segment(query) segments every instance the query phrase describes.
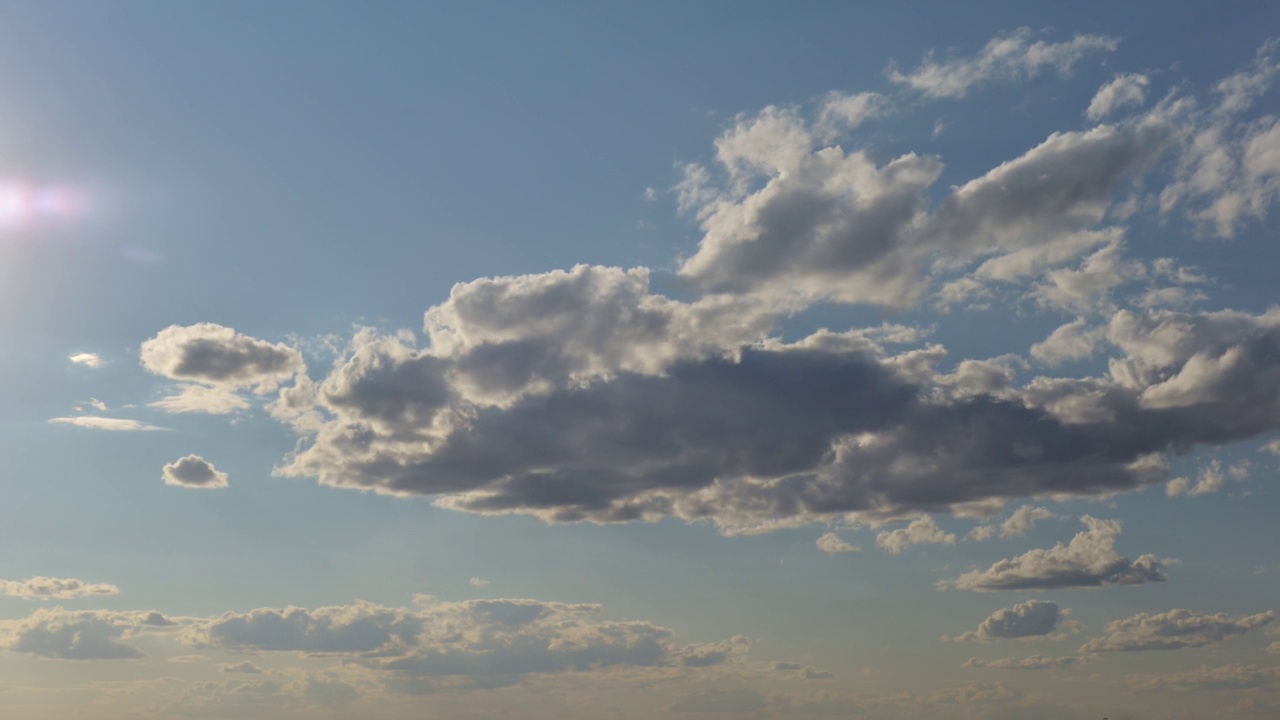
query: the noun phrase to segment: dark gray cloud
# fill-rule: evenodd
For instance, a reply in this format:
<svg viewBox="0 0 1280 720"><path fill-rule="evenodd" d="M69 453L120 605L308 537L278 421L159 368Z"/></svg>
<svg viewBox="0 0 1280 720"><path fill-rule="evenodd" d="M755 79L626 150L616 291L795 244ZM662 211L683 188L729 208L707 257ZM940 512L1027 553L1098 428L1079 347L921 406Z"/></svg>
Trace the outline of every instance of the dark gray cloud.
<svg viewBox="0 0 1280 720"><path fill-rule="evenodd" d="M1088 641L1080 649L1081 653L1123 652L1193 648L1217 644L1230 637L1244 634L1252 630L1269 625L1274 621L1275 615L1270 611L1246 616L1232 617L1222 613L1211 615L1183 609L1175 609L1162 613L1154 614L1140 613L1128 618L1107 623L1106 634Z"/></svg>
<svg viewBox="0 0 1280 720"><path fill-rule="evenodd" d="M1079 533L1066 545L1059 543L1048 549L1034 549L1014 558L1001 560L985 570L976 570L963 574L953 581L943 583L943 587L980 591L1074 588L1113 585L1133 585L1166 581L1165 566L1168 561L1145 554L1132 561L1119 555L1114 546L1122 527L1119 520L1101 520L1086 515L1081 519L1088 529Z"/></svg>
<svg viewBox="0 0 1280 720"><path fill-rule="evenodd" d="M975 631L965 632L954 639L958 641L973 640L985 642L1004 639L1043 639L1054 635L1062 630L1066 630L1070 611L1062 609L1054 602L1037 600L1030 600L1024 603L1015 604L1012 608L1004 608L997 611L982 621Z"/></svg>
<svg viewBox="0 0 1280 720"><path fill-rule="evenodd" d="M193 454L184 457L172 463L165 464L162 469L162 477L166 485L197 489L222 489L228 487L228 473L218 471L214 465L199 456Z"/></svg>

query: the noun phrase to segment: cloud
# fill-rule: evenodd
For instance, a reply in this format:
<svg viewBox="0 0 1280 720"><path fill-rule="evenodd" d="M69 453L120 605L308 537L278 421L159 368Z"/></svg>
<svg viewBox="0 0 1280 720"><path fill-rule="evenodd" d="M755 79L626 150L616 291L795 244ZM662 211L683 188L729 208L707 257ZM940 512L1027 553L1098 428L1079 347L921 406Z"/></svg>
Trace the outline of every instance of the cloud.
<svg viewBox="0 0 1280 720"><path fill-rule="evenodd" d="M225 665L221 667L221 672L226 673L249 674L260 674L263 672L260 667L251 662L246 660L232 665Z"/></svg>
<svg viewBox="0 0 1280 720"><path fill-rule="evenodd" d="M1247 477L1248 469L1244 466L1233 466L1224 472L1221 462L1215 459L1202 468L1194 484L1186 478L1180 477L1169 481L1166 486L1167 495L1176 496L1182 495L1193 496L1215 493L1222 489L1228 473L1236 477Z"/></svg>
<svg viewBox="0 0 1280 720"><path fill-rule="evenodd" d="M92 595L115 595L119 593L118 587L104 583L89 583L77 579L36 576L20 581L0 580L0 595L35 600L63 600Z"/></svg>
<svg viewBox="0 0 1280 720"><path fill-rule="evenodd" d="M807 680L825 680L834 679L834 674L827 671L822 671L810 665L805 665L800 663L784 661L775 661L771 666L774 672L780 674L787 676L792 676Z"/></svg>
<svg viewBox="0 0 1280 720"><path fill-rule="evenodd" d="M1048 519L1056 519L1060 517L1045 508L1026 505L1019 508L1015 511L998 526L992 525L983 525L975 528L967 538L975 540L986 540L998 533L1001 538L1008 538L1022 536L1036 525L1038 521Z"/></svg>
<svg viewBox="0 0 1280 720"><path fill-rule="evenodd" d="M1043 670L1076 666L1084 661L1078 656L1061 656L1057 657L1047 656L1037 654L1021 658L1003 658L990 661L986 661L976 658L971 658L965 661L961 666L973 668L1028 670Z"/></svg>
<svg viewBox="0 0 1280 720"><path fill-rule="evenodd" d="M1202 666L1195 670L1179 673L1174 673L1130 681L1130 685L1136 690L1194 692L1208 690L1242 690L1251 688L1274 687L1280 680L1280 668L1270 667L1261 667L1253 664L1234 663L1216 667Z"/></svg>
<svg viewBox="0 0 1280 720"><path fill-rule="evenodd" d="M149 629L169 628L176 623L155 612L69 611L59 608L41 608L26 618L18 620L0 620L0 649L48 658L74 660L133 659L143 657L142 653L128 642Z"/></svg>
<svg viewBox="0 0 1280 720"><path fill-rule="evenodd" d="M976 631L966 632L953 639L957 641L975 640L985 642L1004 639L1050 639L1061 630L1071 631L1073 623L1066 621L1071 611L1062 609L1054 602L1035 600L1031 600L995 612L980 623Z"/></svg>
<svg viewBox="0 0 1280 720"><path fill-rule="evenodd" d="M836 534L832 532L828 532L819 537L816 544L819 550L828 554L832 554L856 552L860 552L860 548L845 541Z"/></svg>
<svg viewBox="0 0 1280 720"><path fill-rule="evenodd" d="M175 394L147 404L149 406L170 413L200 413L222 415L248 409L250 405L244 398L234 393L217 388L200 385L185 385Z"/></svg>
<svg viewBox="0 0 1280 720"><path fill-rule="evenodd" d="M193 454L184 457L172 463L165 464L162 469L162 476L165 484L174 486L198 489L220 489L228 487L228 477L227 473L219 471L210 463L199 456Z"/></svg>
<svg viewBox="0 0 1280 720"><path fill-rule="evenodd" d="M600 606L511 599L478 600L447 604L421 596L417 608L390 608L367 603L316 608L257 609L246 613L232 613L191 623L182 636L190 644L242 652L278 652L347 657L371 669L401 678L466 677L511 677L539 673L585 672L609 666L695 668L724 665L748 650L747 640L737 637L718 643L677 645L671 631L646 622L599 620Z"/></svg>
<svg viewBox="0 0 1280 720"><path fill-rule="evenodd" d="M130 419L92 416L76 416L52 418L47 422L58 425L68 425L88 429L121 432L159 431L166 429Z"/></svg>
<svg viewBox="0 0 1280 720"><path fill-rule="evenodd" d="M195 384L183 386L178 393L150 404L168 412L225 414L246 408L249 403L234 393L244 391L262 394L275 391L281 384L305 372L305 362L298 350L282 343L275 344L238 333L234 329L211 323L200 323L188 326L171 325L141 344L140 354L143 367L150 372L171 379Z"/></svg>
<svg viewBox="0 0 1280 720"><path fill-rule="evenodd" d="M470 577L469 584L474 587L484 587L489 585L490 581L480 577Z"/></svg>
<svg viewBox="0 0 1280 720"><path fill-rule="evenodd" d="M1108 623L1103 636L1089 640L1080 649L1080 653L1092 653L1167 650L1202 647L1217 644L1229 637L1244 634L1254 629L1266 626L1273 622L1275 615L1270 611L1247 616L1231 617L1222 613L1209 615L1183 609L1175 609L1166 612L1152 615L1140 613L1128 618Z"/></svg>
<svg viewBox="0 0 1280 720"><path fill-rule="evenodd" d="M1099 89L1091 101L1085 113L1090 120L1098 120L1123 107L1134 105L1140 106L1145 102L1146 94L1150 81L1147 76L1140 74L1120 74Z"/></svg>
<svg viewBox="0 0 1280 720"><path fill-rule="evenodd" d="M1052 69L1064 74L1070 71L1073 65L1089 53L1115 51L1120 41L1116 38L1098 35L1077 35L1067 42L1050 43L1041 41L1030 42L1034 35L1030 28L1021 28L990 40L976 56L937 63L930 53L916 70L904 74L891 64L886 72L891 81L908 87L932 98L962 98L971 88L993 81L1019 81L1031 79L1046 69Z"/></svg>
<svg viewBox="0 0 1280 720"><path fill-rule="evenodd" d="M877 533L876 540L877 545L893 554L899 554L909 546L921 544L954 544L957 538L954 534L944 532L930 516L922 516L909 523L906 527Z"/></svg>
<svg viewBox="0 0 1280 720"><path fill-rule="evenodd" d="M1087 515L1080 518L1088 529L1076 535L1068 545L1058 544L1048 549L1034 549L1020 556L999 561L986 570L977 570L962 574L954 581L943 583L943 587L980 591L1046 589L1116 585L1133 585L1167 580L1164 570L1166 562L1152 555L1143 555L1134 561L1123 557L1114 550L1115 539L1120 535L1122 524L1117 520L1100 520Z"/></svg>
<svg viewBox="0 0 1280 720"><path fill-rule="evenodd" d="M68 356L68 360L73 363L91 368L98 368L103 366L105 362L100 356L94 353L81 352L79 353L74 353Z"/></svg>

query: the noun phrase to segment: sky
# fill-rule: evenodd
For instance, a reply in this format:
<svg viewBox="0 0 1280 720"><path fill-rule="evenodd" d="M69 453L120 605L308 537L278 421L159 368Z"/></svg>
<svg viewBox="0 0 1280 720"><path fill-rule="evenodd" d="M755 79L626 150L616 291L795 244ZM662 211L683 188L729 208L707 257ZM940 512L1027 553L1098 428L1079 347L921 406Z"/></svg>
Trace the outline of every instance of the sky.
<svg viewBox="0 0 1280 720"><path fill-rule="evenodd" d="M717 719L764 718L1273 718L1280 714L1280 533L1280 302L1275 281L1280 183L1280 7L1272 3L1040 2L744 3L61 2L0 2L0 623L0 708L5 718Z"/></svg>

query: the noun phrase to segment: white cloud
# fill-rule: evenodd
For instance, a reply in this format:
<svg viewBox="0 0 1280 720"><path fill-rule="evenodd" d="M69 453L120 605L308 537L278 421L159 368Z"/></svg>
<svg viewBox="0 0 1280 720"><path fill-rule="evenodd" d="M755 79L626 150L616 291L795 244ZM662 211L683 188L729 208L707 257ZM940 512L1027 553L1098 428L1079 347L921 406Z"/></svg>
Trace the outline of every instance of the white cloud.
<svg viewBox="0 0 1280 720"><path fill-rule="evenodd" d="M1080 653L1091 653L1166 650L1202 647L1219 643L1226 639L1271 624L1276 616L1270 611L1247 616L1231 617L1222 613L1210 615L1183 609L1176 609L1156 614L1139 613L1131 617L1108 623L1103 636L1089 640L1080 649Z"/></svg>
<svg viewBox="0 0 1280 720"><path fill-rule="evenodd" d="M916 70L904 74L891 64L886 73L892 82L906 85L928 97L939 98L961 98L973 87L992 81L1021 81L1031 79L1048 68L1064 74L1070 71L1073 65L1088 54L1116 50L1120 41L1116 38L1098 35L1077 35L1067 42L1050 43L1040 40L1031 43L1034 33L1028 28L1022 28L990 40L976 56L941 62L935 61L932 54L928 55Z"/></svg>
<svg viewBox="0 0 1280 720"><path fill-rule="evenodd" d="M122 432L157 431L165 429L135 420L130 419L89 416L51 418L48 422L52 424L73 426L88 429Z"/></svg>
<svg viewBox="0 0 1280 720"><path fill-rule="evenodd" d="M105 362L98 354L86 352L74 353L68 356L68 360L73 363L91 368L98 368L103 366Z"/></svg>
<svg viewBox="0 0 1280 720"><path fill-rule="evenodd" d="M1234 465L1224 470L1221 462L1215 459L1202 468L1194 484L1189 479L1181 477L1169 481L1166 486L1167 494L1171 496L1177 496L1181 495L1194 496L1215 493L1221 490L1229 474L1236 479L1242 479L1248 477L1248 467L1240 464Z"/></svg>
<svg viewBox="0 0 1280 720"><path fill-rule="evenodd" d="M956 536L952 533L944 532L936 523L931 516L925 515L914 520L905 527L877 533L876 540L877 545L893 554L899 554L909 546L921 544L955 544Z"/></svg>
<svg viewBox="0 0 1280 720"><path fill-rule="evenodd" d="M187 413L228 414L247 409L251 406L243 397L219 388L200 385L184 385L177 393L149 403L149 406L170 413Z"/></svg>
<svg viewBox="0 0 1280 720"><path fill-rule="evenodd" d="M834 532L827 532L818 539L816 544L819 550L828 554L832 554L856 552L860 552L860 548L847 542L841 538Z"/></svg>
<svg viewBox="0 0 1280 720"><path fill-rule="evenodd" d="M1021 506L997 526L993 525L985 525L977 527L970 533L969 538L976 540L986 540L997 534L1003 538L1008 538L1021 536L1034 527L1038 521L1059 518L1045 507Z"/></svg>
<svg viewBox="0 0 1280 720"><path fill-rule="evenodd" d="M1085 113L1090 120L1098 120L1123 107L1134 105L1140 106L1145 102L1146 94L1150 81L1147 76L1139 74L1121 74L1101 87L1091 101Z"/></svg>
<svg viewBox="0 0 1280 720"><path fill-rule="evenodd" d="M192 454L184 457L172 463L165 464L162 469L162 477L166 485L198 489L222 489L228 487L228 473L218 471L213 464L196 455Z"/></svg>
<svg viewBox="0 0 1280 720"><path fill-rule="evenodd" d="M996 669L1029 670L1045 670L1079 665L1084 660L1077 656L1046 656L1037 654L1020 658L1009 657L990 661L985 661L978 658L970 658L963 663L963 667Z"/></svg>
<svg viewBox="0 0 1280 720"><path fill-rule="evenodd" d="M982 621L976 630L966 632L956 637L955 641L967 641L974 640L984 642L1007 639L1060 639L1078 626L1067 619L1071 611L1060 608L1055 602L1030 600L997 611Z"/></svg>
<svg viewBox="0 0 1280 720"><path fill-rule="evenodd" d="M1119 555L1113 546L1123 527L1119 520L1101 520L1085 515L1081 519L1088 529L1076 535L1068 545L1058 544L1048 549L1034 549L1018 557L999 561L986 570L977 570L962 574L954 581L943 583L943 587L980 591L1044 589L1114 585L1133 585L1166 580L1164 566L1169 562L1147 554L1132 561Z"/></svg>
<svg viewBox="0 0 1280 720"><path fill-rule="evenodd" d="M490 581L480 577L470 577L469 584L474 587L484 587L489 585Z"/></svg>
<svg viewBox="0 0 1280 720"><path fill-rule="evenodd" d="M0 595L36 600L71 599L84 596L103 595L114 595L119 593L118 587L104 583L91 583L75 579L37 576L20 581L0 580Z"/></svg>

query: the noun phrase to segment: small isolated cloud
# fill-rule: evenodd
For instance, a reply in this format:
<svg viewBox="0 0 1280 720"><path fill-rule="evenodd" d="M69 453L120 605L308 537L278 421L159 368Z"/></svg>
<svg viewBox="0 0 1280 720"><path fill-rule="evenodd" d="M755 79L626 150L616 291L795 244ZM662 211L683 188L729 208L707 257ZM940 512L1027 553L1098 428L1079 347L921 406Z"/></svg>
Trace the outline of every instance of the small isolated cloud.
<svg viewBox="0 0 1280 720"><path fill-rule="evenodd" d="M651 202L655 201L657 199L658 193L656 189L652 187L646 187L643 192L643 196L644 200Z"/></svg>
<svg viewBox="0 0 1280 720"><path fill-rule="evenodd" d="M469 584L474 587L484 587L489 585L490 581L486 579L479 577L470 577Z"/></svg>
<svg viewBox="0 0 1280 720"><path fill-rule="evenodd" d="M249 674L260 674L263 672L259 666L249 661L244 661L231 665L225 665L221 667L221 672L226 673Z"/></svg>
<svg viewBox="0 0 1280 720"><path fill-rule="evenodd" d="M1150 83L1148 76L1137 74L1121 74L1100 88L1091 101L1085 113L1090 120L1098 120L1123 107L1130 106L1140 106L1145 102L1147 90Z"/></svg>
<svg viewBox="0 0 1280 720"><path fill-rule="evenodd" d="M1100 520L1087 515L1080 518L1088 530L1078 533L1067 546L1060 543L1049 549L1034 549L1018 557L998 561L986 570L976 570L963 574L954 581L943 583L942 587L979 591L1044 589L1116 585L1131 585L1166 581L1165 566L1169 561L1148 554L1132 560L1120 556L1113 546L1123 527L1119 520Z"/></svg>
<svg viewBox="0 0 1280 720"><path fill-rule="evenodd" d="M165 429L135 420L122 418L115 418L92 416L77 416L52 418L47 422L57 425L66 425L88 429L121 432L161 431Z"/></svg>
<svg viewBox="0 0 1280 720"><path fill-rule="evenodd" d="M962 664L963 667L976 668L1024 670L1043 670L1076 666L1082 662L1082 658L1075 656L1046 656L1037 654L1021 658L1010 657L989 661L985 661L978 658L970 658Z"/></svg>
<svg viewBox="0 0 1280 720"><path fill-rule="evenodd" d="M899 554L909 546L921 544L945 544L950 545L955 543L957 537L952 533L946 533L938 526L931 516L926 515L918 518L904 528L898 528L891 531L882 531L877 534L876 541L878 546L893 554Z"/></svg>
<svg viewBox="0 0 1280 720"><path fill-rule="evenodd" d="M847 542L833 532L827 532L820 537L816 542L816 546L824 553L833 554L855 552L861 552L860 548Z"/></svg>
<svg viewBox="0 0 1280 720"><path fill-rule="evenodd" d="M98 368L106 364L101 357L94 353L83 352L71 354L68 357L69 362L91 368Z"/></svg>
<svg viewBox="0 0 1280 720"><path fill-rule="evenodd" d="M999 525L983 525L976 528L969 534L968 539L977 540L986 540L998 534L1002 538L1017 537L1023 535L1035 526L1038 521L1048 519L1054 519L1059 517L1044 507L1022 506Z"/></svg>
<svg viewBox="0 0 1280 720"><path fill-rule="evenodd" d="M1108 623L1103 636L1089 640L1080 649L1080 653L1122 652L1177 649L1202 647L1216 644L1231 636L1240 635L1272 623L1276 615L1270 611L1247 616L1231 617L1222 613L1210 615L1183 609L1175 609L1164 613L1155 614L1139 613L1131 617Z"/></svg>
<svg viewBox="0 0 1280 720"><path fill-rule="evenodd" d="M234 329L211 323L199 323L191 326L169 326L141 344L140 354L143 367L151 373L186 383L177 393L155 402L150 406L172 413L194 413L225 414L248 408L248 402L235 393L248 391L259 395L274 392L283 383L305 373L305 361L296 349L283 343L272 343L238 333Z"/></svg>
<svg viewBox="0 0 1280 720"><path fill-rule="evenodd" d="M992 81L1021 81L1031 79L1048 68L1066 74L1085 54L1115 50L1120 42L1117 38L1095 35L1077 35L1067 42L1051 43L1031 40L1033 33L1030 28L1022 28L993 39L975 56L937 63L930 53L915 71L904 74L891 64L886 73L892 82L903 84L931 98L962 98L972 87Z"/></svg>
<svg viewBox="0 0 1280 720"><path fill-rule="evenodd" d="M213 464L196 455L192 454L184 457L172 463L164 464L162 471L164 483L168 485L197 489L220 489L228 487L228 473L218 471Z"/></svg>
<svg viewBox="0 0 1280 720"><path fill-rule="evenodd" d="M119 593L118 587L104 583L90 583L76 579L37 576L20 581L0 580L0 595L33 600L63 600L95 595L115 595Z"/></svg>
<svg viewBox="0 0 1280 720"><path fill-rule="evenodd" d="M966 632L953 639L957 641L976 641L987 642L1006 639L1058 639L1076 627L1075 623L1066 620L1071 611L1060 608L1055 602L1031 600L1024 603L1015 604L1012 608L1000 609L985 619L975 631Z"/></svg>

